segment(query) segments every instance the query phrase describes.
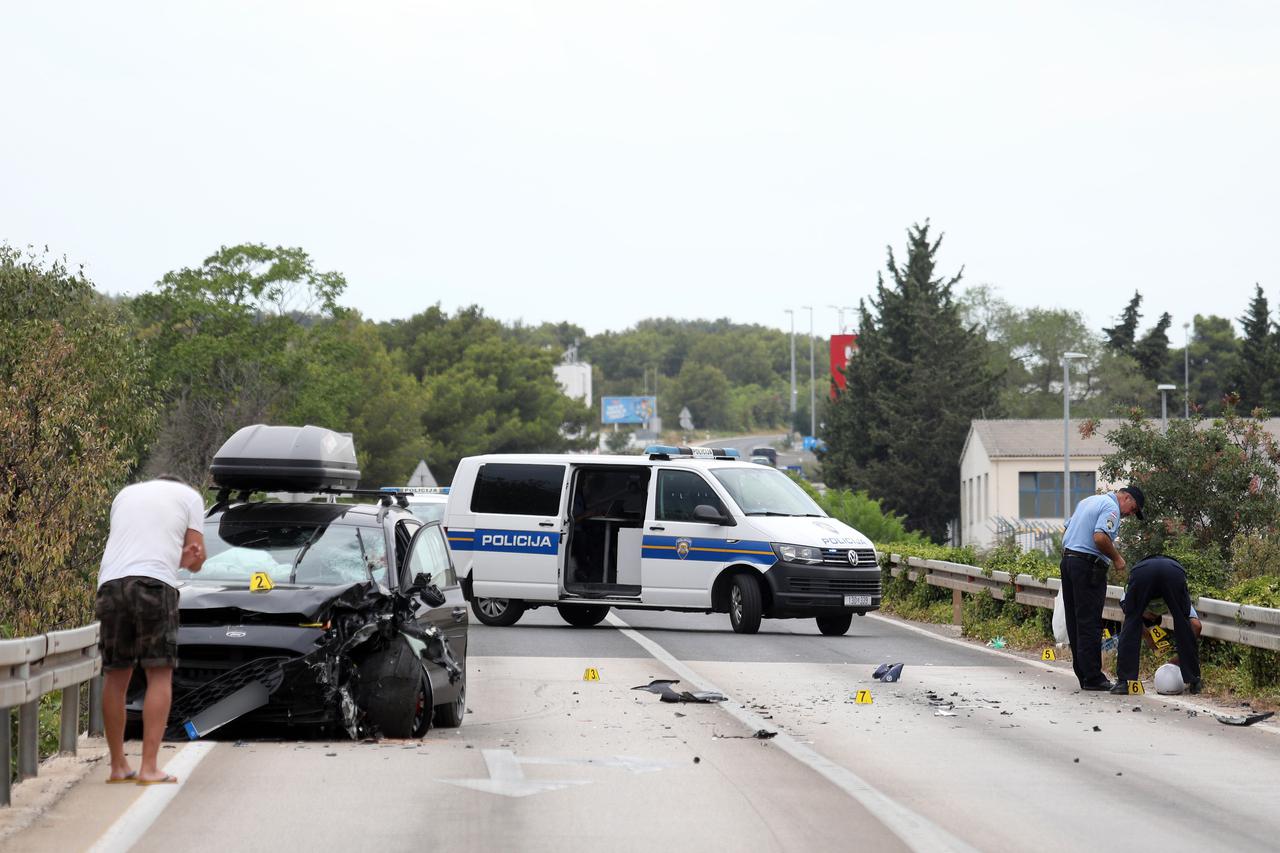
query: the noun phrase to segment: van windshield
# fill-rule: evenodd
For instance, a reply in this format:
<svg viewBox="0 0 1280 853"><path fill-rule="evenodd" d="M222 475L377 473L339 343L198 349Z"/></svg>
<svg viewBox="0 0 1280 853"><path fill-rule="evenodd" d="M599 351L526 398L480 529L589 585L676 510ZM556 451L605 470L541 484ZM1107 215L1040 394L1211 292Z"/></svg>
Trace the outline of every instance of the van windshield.
<svg viewBox="0 0 1280 853"><path fill-rule="evenodd" d="M747 516L814 516L821 517L825 515L818 505L797 485L788 476L774 469L757 466L752 467L715 469L711 472Z"/></svg>

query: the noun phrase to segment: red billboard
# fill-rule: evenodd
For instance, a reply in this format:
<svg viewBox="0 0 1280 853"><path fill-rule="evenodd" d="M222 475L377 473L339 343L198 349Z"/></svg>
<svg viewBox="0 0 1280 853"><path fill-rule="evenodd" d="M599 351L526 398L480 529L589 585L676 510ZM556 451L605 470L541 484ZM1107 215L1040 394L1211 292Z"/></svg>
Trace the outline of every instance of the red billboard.
<svg viewBox="0 0 1280 853"><path fill-rule="evenodd" d="M857 336L853 334L840 334L830 336L830 370L833 383L830 390L830 396L834 400L837 387L842 391L846 388L846 378L843 371L850 361L858 352Z"/></svg>

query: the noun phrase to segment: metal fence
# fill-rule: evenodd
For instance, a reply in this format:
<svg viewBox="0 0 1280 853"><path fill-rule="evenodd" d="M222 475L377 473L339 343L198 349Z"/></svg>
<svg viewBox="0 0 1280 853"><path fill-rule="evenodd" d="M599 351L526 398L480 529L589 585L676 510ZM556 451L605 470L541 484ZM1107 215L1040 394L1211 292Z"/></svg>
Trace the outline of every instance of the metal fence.
<svg viewBox="0 0 1280 853"><path fill-rule="evenodd" d="M101 711L101 661L98 650L99 622L87 626L25 638L0 641L0 764L4 769L0 792L0 807L11 803L12 731L13 708L18 708L18 781L36 776L38 768L39 702L42 696L55 690L62 690L59 753L75 754L79 730L81 685L89 681L89 734L100 735L103 730Z"/></svg>
<svg viewBox="0 0 1280 853"><path fill-rule="evenodd" d="M1053 554L1061 549L1061 538L1066 530L1063 522L1015 518L1011 519L997 516L989 520L988 525L994 535L996 543L1012 539L1023 552L1036 550L1046 554Z"/></svg>
<svg viewBox="0 0 1280 853"><path fill-rule="evenodd" d="M1042 581L1027 574L1012 575L1002 571L989 571L970 565L889 554L890 573L896 577L906 572L909 579L916 581L922 578L929 584L953 590L953 623L961 622L960 604L962 592L986 593L1002 601L1011 597L1018 603L1052 609L1061 583L1055 576ZM1202 636L1273 651L1280 651L1280 610L1199 597L1194 603L1202 624ZM1122 587L1109 584L1103 615L1114 622L1124 620L1119 604L1124 592ZM1172 618L1166 614L1163 618L1163 626L1172 629Z"/></svg>

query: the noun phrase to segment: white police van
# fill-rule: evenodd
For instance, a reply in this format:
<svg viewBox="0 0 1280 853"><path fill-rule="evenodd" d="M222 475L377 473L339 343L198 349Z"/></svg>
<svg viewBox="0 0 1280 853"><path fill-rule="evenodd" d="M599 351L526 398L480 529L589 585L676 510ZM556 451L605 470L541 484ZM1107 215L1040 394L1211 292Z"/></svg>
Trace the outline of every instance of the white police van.
<svg viewBox="0 0 1280 853"><path fill-rule="evenodd" d="M854 616L880 607L881 577L874 545L855 529L827 516L801 488L777 469L741 462L733 450L654 446L642 456L490 455L464 458L455 473L443 523L464 590L478 619L486 625L513 625L526 609L553 604L572 626L592 626L603 620L611 607L729 613L735 632L756 633L762 618L815 618L822 634L845 634Z"/></svg>

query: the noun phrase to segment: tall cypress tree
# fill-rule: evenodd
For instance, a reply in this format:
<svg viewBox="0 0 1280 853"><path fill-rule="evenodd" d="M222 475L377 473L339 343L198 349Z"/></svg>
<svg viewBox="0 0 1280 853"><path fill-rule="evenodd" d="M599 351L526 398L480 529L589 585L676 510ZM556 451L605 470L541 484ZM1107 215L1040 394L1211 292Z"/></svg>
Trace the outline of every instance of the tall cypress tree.
<svg viewBox="0 0 1280 853"><path fill-rule="evenodd" d="M906 516L907 525L939 541L945 537L948 523L959 516L959 457L972 418L997 416L999 377L990 369L985 338L979 331L964 324L951 292L963 273L947 278L936 276L935 259L942 238L930 242L928 221L909 229L906 263L899 265L891 247L888 252L888 280L880 274L871 305L860 304L859 354L847 368L848 386L828 407L825 435L828 449L823 458L824 478L832 485L867 491L887 509Z"/></svg>
<svg viewBox="0 0 1280 853"><path fill-rule="evenodd" d="M1245 316L1239 318L1244 334L1241 344L1239 358L1231 375L1229 389L1240 395L1240 408L1245 411L1258 407L1271 407L1274 403L1275 373L1280 360L1277 356L1277 339L1273 327L1268 302L1259 284L1255 286L1255 294L1249 305Z"/></svg>
<svg viewBox="0 0 1280 853"><path fill-rule="evenodd" d="M1139 308L1143 298L1137 290L1134 295L1122 313L1115 326L1109 328L1105 327L1101 330L1107 337L1107 346L1114 350L1130 355L1134 355L1136 346L1135 340L1138 323L1140 316Z"/></svg>
<svg viewBox="0 0 1280 853"><path fill-rule="evenodd" d="M1165 374L1169 364L1169 341L1167 332L1172 322L1171 314L1164 312L1158 322L1135 345L1133 354L1146 378L1156 383L1168 378Z"/></svg>

